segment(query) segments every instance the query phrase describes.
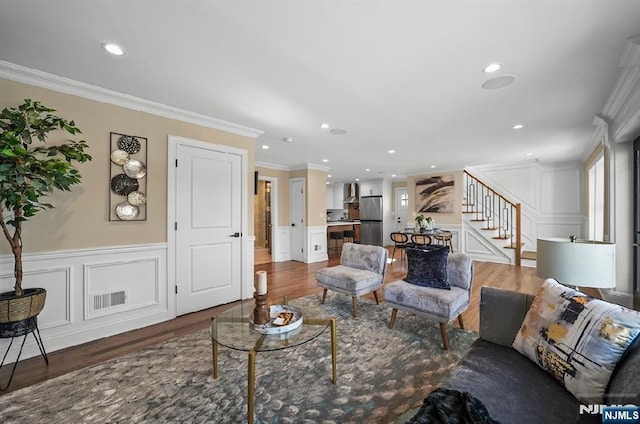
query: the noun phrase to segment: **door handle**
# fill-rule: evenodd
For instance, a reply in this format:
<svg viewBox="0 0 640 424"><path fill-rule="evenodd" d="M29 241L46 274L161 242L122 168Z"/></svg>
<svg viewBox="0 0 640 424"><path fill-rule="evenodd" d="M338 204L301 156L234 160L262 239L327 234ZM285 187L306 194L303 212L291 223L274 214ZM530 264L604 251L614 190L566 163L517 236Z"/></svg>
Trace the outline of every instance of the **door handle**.
<svg viewBox="0 0 640 424"><path fill-rule="evenodd" d="M241 233L237 232L235 233L230 235L230 237L234 237L236 238L241 237Z"/></svg>
<svg viewBox="0 0 640 424"><path fill-rule="evenodd" d="M294 227L295 227L295 223L292 223L291 226Z"/></svg>

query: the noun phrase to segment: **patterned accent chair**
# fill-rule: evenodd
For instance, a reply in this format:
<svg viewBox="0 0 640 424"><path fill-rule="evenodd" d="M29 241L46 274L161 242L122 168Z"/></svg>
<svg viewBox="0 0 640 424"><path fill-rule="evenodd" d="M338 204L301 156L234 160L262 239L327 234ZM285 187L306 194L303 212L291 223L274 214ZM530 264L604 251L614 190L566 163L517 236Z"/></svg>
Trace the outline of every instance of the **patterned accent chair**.
<svg viewBox="0 0 640 424"><path fill-rule="evenodd" d="M339 265L318 270L316 277L318 285L324 288L321 304L325 303L327 291L332 290L352 297L352 315L357 318L358 307L357 297L373 292L376 302L379 303L377 290L383 286L387 264L388 252L384 247L350 243L345 243L343 246Z"/></svg>
<svg viewBox="0 0 640 424"><path fill-rule="evenodd" d="M398 280L388 284L384 289L384 298L386 303L393 308L388 328L393 328L399 310L424 317L439 322L444 349L448 350L447 324L457 317L461 329L465 329L461 314L469 307L473 278L473 261L467 254L448 254L447 259L447 280L451 290L421 286L409 283L403 280Z"/></svg>

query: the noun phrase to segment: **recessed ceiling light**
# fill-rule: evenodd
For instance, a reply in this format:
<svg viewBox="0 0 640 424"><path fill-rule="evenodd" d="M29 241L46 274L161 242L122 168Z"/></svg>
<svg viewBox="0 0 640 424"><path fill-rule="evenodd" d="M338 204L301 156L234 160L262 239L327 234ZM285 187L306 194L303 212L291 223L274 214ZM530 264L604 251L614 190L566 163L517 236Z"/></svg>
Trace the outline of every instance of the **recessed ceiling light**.
<svg viewBox="0 0 640 424"><path fill-rule="evenodd" d="M358 178L356 178L355 181L360 181L360 179Z"/></svg>
<svg viewBox="0 0 640 424"><path fill-rule="evenodd" d="M513 129L518 130L523 128L523 125L521 124L517 124L513 126Z"/></svg>
<svg viewBox="0 0 640 424"><path fill-rule="evenodd" d="M387 152L390 154L396 153L395 152L395 150L392 149Z"/></svg>
<svg viewBox="0 0 640 424"><path fill-rule="evenodd" d="M262 149L266 150L270 148L269 147L268 145L262 145Z"/></svg>
<svg viewBox="0 0 640 424"><path fill-rule="evenodd" d="M367 172L370 172L370 169L368 168L364 170Z"/></svg>
<svg viewBox="0 0 640 424"><path fill-rule="evenodd" d="M322 123L320 127L323 129L327 129L329 128L329 124L325 123Z"/></svg>
<svg viewBox="0 0 640 424"><path fill-rule="evenodd" d="M328 162L328 159L324 159L322 160L324 163Z"/></svg>
<svg viewBox="0 0 640 424"><path fill-rule="evenodd" d="M333 176L330 174L326 176L329 178L330 178Z"/></svg>
<svg viewBox="0 0 640 424"><path fill-rule="evenodd" d="M491 63L483 69L483 72L488 73L492 73L498 71L501 67L502 66L498 63Z"/></svg>
<svg viewBox="0 0 640 424"><path fill-rule="evenodd" d="M502 76L489 79L482 86L483 88L489 90L499 89L507 86L511 84L515 81L515 77L511 75L505 75L507 76Z"/></svg>
<svg viewBox="0 0 640 424"><path fill-rule="evenodd" d="M327 185L331 183L327 181L326 183Z"/></svg>
<svg viewBox="0 0 640 424"><path fill-rule="evenodd" d="M113 43L103 43L102 46L106 51L113 55L120 56L124 55L124 49L117 44Z"/></svg>
<svg viewBox="0 0 640 424"><path fill-rule="evenodd" d="M396 177L396 174L392 174L391 177Z"/></svg>
<svg viewBox="0 0 640 424"><path fill-rule="evenodd" d="M528 152L527 151L526 156L533 156L533 153L532 152Z"/></svg>
<svg viewBox="0 0 640 424"><path fill-rule="evenodd" d="M284 139L283 137L283 142L287 143L291 143L293 142L293 138L291 137L285 137Z"/></svg>
<svg viewBox="0 0 640 424"><path fill-rule="evenodd" d="M330 131L331 134L336 135L343 135L347 134L348 131L346 129L340 128L332 128Z"/></svg>
<svg viewBox="0 0 640 424"><path fill-rule="evenodd" d="M436 165L432 165L429 167L433 168L436 168Z"/></svg>

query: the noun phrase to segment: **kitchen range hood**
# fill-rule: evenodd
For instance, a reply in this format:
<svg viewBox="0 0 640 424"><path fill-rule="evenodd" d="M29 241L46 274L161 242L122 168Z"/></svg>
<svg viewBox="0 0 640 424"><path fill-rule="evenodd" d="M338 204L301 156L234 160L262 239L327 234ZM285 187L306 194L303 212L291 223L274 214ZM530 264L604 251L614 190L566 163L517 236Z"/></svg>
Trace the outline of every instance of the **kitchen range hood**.
<svg viewBox="0 0 640 424"><path fill-rule="evenodd" d="M349 184L345 184L343 189L344 193L344 198L343 203L359 203L359 185L356 183L351 183Z"/></svg>

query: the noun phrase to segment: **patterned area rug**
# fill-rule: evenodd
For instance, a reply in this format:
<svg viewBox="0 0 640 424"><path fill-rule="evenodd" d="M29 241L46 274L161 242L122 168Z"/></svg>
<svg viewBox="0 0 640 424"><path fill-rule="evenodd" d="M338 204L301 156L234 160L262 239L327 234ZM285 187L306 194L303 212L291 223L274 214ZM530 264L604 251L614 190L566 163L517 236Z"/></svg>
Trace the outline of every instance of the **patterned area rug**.
<svg viewBox="0 0 640 424"><path fill-rule="evenodd" d="M338 385L331 384L330 330L302 347L257 355L255 423L395 423L406 410L420 406L423 399L445 378L477 335L449 326L450 351L442 350L438 324L400 312L394 330L387 329L391 308L361 299L358 319L351 318L351 301L349 297L330 293L324 308L337 318L338 358ZM50 380L0 397L0 423L235 423L246 422L247 354L219 347L220 376L216 381L212 377L211 342L208 331L204 330ZM318 305L321 296L311 295L300 300Z"/></svg>

